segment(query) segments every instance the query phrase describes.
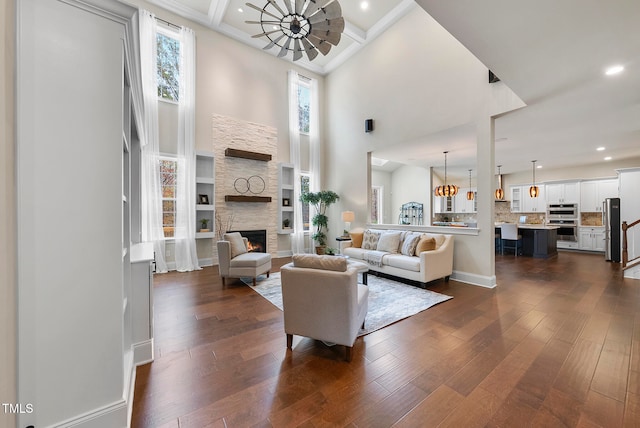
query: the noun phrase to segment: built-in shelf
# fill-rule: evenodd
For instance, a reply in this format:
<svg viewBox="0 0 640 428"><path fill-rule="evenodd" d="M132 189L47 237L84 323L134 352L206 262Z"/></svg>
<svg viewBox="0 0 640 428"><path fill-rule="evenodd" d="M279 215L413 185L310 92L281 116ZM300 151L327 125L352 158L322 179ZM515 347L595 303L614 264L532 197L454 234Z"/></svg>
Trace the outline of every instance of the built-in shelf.
<svg viewBox="0 0 640 428"><path fill-rule="evenodd" d="M227 148L225 151L225 156L230 157L242 158L247 159L263 161L269 161L272 159L272 155L268 154L261 153L241 150L231 148Z"/></svg>
<svg viewBox="0 0 640 428"><path fill-rule="evenodd" d="M258 203L271 202L273 198L262 196L254 196L234 195L225 195L225 202L247 202Z"/></svg>

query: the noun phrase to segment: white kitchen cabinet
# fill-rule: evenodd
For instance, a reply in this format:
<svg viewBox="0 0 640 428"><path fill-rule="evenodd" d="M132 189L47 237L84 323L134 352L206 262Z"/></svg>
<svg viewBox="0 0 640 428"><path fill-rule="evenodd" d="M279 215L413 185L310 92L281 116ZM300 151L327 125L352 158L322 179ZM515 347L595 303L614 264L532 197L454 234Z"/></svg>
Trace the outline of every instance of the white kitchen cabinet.
<svg viewBox="0 0 640 428"><path fill-rule="evenodd" d="M618 197L618 179L608 179L606 180L595 180L582 182L580 190L580 212L602 212L603 201L607 198L611 198Z"/></svg>
<svg viewBox="0 0 640 428"><path fill-rule="evenodd" d="M538 186L540 194L536 198L532 198L529 194L529 186L522 186L521 194L523 195L522 200L522 212L527 213L545 213L547 204L546 203L545 195L546 191L544 184L539 184Z"/></svg>
<svg viewBox="0 0 640 428"><path fill-rule="evenodd" d="M457 194L454 199L454 207L456 213L473 213L478 212L476 208L477 204L476 200L477 198L477 194L476 189L472 188L460 188ZM467 194L470 190L474 192L474 199L470 200L467 199Z"/></svg>
<svg viewBox="0 0 640 428"><path fill-rule="evenodd" d="M435 213L455 213L455 197L444 197L434 196L435 203L434 204L435 209L434 210Z"/></svg>
<svg viewBox="0 0 640 428"><path fill-rule="evenodd" d="M605 231L604 227L579 227L579 248L582 250L605 252Z"/></svg>
<svg viewBox="0 0 640 428"><path fill-rule="evenodd" d="M545 185L541 184L538 184L540 195L536 198L530 197L529 192L530 185L524 185L510 186L511 200L511 213L531 213L538 212L542 213L546 212Z"/></svg>
<svg viewBox="0 0 640 428"><path fill-rule="evenodd" d="M549 204L580 203L580 183L576 181L577 182L550 183L552 184L546 183L546 202Z"/></svg>

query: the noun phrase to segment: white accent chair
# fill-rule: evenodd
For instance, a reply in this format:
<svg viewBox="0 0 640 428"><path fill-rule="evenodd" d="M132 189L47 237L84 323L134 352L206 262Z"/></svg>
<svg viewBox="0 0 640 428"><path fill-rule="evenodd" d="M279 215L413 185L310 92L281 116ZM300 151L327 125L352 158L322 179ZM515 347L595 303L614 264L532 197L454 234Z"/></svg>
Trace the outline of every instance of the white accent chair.
<svg viewBox="0 0 640 428"><path fill-rule="evenodd" d="M517 224L513 223L505 223L501 225L501 238L502 242L501 246L502 254L504 254L504 249L513 249L517 258L519 250L522 251L522 236L518 234L518 229ZM507 245L508 242L511 245Z"/></svg>
<svg viewBox="0 0 640 428"><path fill-rule="evenodd" d="M352 349L360 329L364 327L364 322L368 309L369 288L357 282L358 266L348 266L344 257L305 255L321 258L332 257L344 261L345 271L325 270L322 266L317 268L295 266L296 261L282 266L281 271L284 320L284 327L287 339L287 348L292 350L293 334L346 346L346 361L352 361Z"/></svg>
<svg viewBox="0 0 640 428"><path fill-rule="evenodd" d="M267 253L255 252L248 252L248 240L237 233L224 234L224 240L218 241L217 245L219 264L219 272L224 287L226 284L226 278L231 277L235 278L252 277L254 287L256 284L256 278L261 274L266 273L269 278L271 267L271 255Z"/></svg>

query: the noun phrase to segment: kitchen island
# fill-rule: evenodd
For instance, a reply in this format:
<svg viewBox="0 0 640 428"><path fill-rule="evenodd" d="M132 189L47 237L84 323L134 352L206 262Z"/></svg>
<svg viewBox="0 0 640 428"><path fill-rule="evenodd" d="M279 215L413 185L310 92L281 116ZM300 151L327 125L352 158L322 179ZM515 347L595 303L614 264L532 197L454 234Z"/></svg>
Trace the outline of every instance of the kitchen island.
<svg viewBox="0 0 640 428"><path fill-rule="evenodd" d="M522 237L522 255L537 258L549 258L557 255L557 231L559 227L550 225L536 224L518 224L518 232ZM496 223L495 226L496 233L500 233L500 223Z"/></svg>

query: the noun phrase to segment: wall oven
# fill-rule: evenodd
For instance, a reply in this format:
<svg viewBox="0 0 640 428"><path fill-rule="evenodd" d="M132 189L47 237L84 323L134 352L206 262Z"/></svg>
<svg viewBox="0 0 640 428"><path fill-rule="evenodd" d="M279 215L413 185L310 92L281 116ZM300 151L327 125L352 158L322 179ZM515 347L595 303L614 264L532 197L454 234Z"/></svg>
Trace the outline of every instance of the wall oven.
<svg viewBox="0 0 640 428"><path fill-rule="evenodd" d="M577 242L577 226L578 222L577 219L548 219L547 224L551 226L558 226L557 233L557 237L558 241L564 241Z"/></svg>
<svg viewBox="0 0 640 428"><path fill-rule="evenodd" d="M577 204L549 204L547 208L547 220L556 219L573 219L577 220L578 216L578 208Z"/></svg>

